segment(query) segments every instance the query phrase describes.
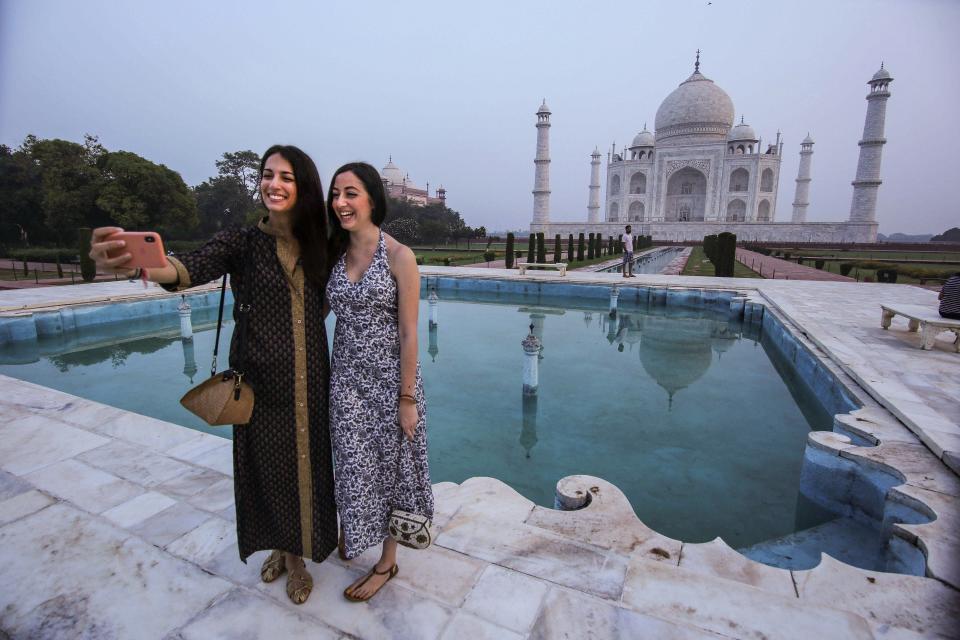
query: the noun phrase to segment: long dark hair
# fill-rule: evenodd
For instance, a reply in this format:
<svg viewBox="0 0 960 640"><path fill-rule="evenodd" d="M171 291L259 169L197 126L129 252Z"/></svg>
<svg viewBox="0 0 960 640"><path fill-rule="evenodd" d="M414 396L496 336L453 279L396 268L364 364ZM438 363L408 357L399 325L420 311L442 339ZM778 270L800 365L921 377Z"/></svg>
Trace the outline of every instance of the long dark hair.
<svg viewBox="0 0 960 640"><path fill-rule="evenodd" d="M329 248L327 254L329 261L328 270L332 270L333 266L345 252L349 244L349 233L343 229L333 207L333 190L336 179L340 174L351 172L360 180L370 198L372 206L371 220L376 226L380 227L387 215L387 199L382 179L378 171L368 163L360 162L353 162L341 166L333 175L328 192L327 203L327 213L330 231Z"/></svg>
<svg viewBox="0 0 960 640"><path fill-rule="evenodd" d="M278 154L290 163L293 169L297 193L297 198L292 213L292 232L300 247L300 258L306 279L318 287L325 287L327 272L327 219L325 215L325 204L321 181L315 164L305 152L292 145L273 145L263 154L260 164L260 174L261 180L266 161L271 155Z"/></svg>

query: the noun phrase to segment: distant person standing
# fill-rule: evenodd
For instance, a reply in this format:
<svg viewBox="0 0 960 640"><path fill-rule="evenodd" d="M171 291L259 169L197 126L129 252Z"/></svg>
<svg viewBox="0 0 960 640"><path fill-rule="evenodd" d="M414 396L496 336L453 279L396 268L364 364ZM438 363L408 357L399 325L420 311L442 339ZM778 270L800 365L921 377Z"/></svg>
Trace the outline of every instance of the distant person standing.
<svg viewBox="0 0 960 640"><path fill-rule="evenodd" d="M941 317L960 320L960 272L952 275L944 284L939 294L940 303L939 308L939 313Z"/></svg>
<svg viewBox="0 0 960 640"><path fill-rule="evenodd" d="M634 277L632 272L633 264L633 243L632 228L630 224L625 227L625 232L622 237L624 251L623 255L622 268L623 277Z"/></svg>

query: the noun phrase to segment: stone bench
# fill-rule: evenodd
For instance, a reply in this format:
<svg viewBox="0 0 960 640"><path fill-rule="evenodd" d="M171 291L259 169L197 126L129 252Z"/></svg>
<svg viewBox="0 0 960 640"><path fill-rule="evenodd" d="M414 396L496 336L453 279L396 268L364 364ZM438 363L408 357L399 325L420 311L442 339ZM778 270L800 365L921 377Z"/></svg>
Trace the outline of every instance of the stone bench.
<svg viewBox="0 0 960 640"><path fill-rule="evenodd" d="M567 267L567 263L538 263L518 262L517 266L520 272L520 275L524 275L526 270L529 268L548 268L559 269L561 277L565 276Z"/></svg>
<svg viewBox="0 0 960 640"><path fill-rule="evenodd" d="M920 331L921 349L926 350L932 349L937 335L942 332L951 332L955 335L954 346L956 352L960 353L960 320L942 318L934 308L921 305L899 304L895 305L881 304L882 312L881 325L883 329L888 329L894 317L898 315L907 318L909 331Z"/></svg>

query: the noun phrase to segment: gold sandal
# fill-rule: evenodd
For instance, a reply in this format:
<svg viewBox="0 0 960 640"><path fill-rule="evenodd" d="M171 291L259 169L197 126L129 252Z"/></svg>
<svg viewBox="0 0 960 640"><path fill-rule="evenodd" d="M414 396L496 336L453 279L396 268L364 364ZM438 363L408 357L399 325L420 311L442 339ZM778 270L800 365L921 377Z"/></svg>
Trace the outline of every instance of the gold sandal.
<svg viewBox="0 0 960 640"><path fill-rule="evenodd" d="M308 598L312 591L313 583L312 577L306 569L305 564L301 559L301 566L289 572L287 580L286 589L287 595L294 604L303 604Z"/></svg>
<svg viewBox="0 0 960 640"><path fill-rule="evenodd" d="M280 550L274 550L264 562L261 568L261 578L264 583L269 583L275 580L286 571L284 552Z"/></svg>
<svg viewBox="0 0 960 640"><path fill-rule="evenodd" d="M363 602L368 600L378 593L386 584L398 574L398 565L394 564L391 568L385 571L377 571L376 565L371 569L361 581L352 588L348 586L344 591L344 597L351 602ZM368 582L374 575L389 575L384 582L376 591L365 597L358 597L353 595L353 590L360 588Z"/></svg>

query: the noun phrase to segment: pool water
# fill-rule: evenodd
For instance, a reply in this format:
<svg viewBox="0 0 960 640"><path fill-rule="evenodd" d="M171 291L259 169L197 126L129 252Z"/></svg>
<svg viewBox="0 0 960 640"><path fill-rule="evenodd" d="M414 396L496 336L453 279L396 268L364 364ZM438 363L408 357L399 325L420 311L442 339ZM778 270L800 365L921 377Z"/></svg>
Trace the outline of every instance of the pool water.
<svg viewBox="0 0 960 640"><path fill-rule="evenodd" d="M650 528L686 542L704 542L720 536L735 549L788 534L824 522L828 517L798 497L799 475L808 431L830 428L831 417L799 380L780 375L756 331L729 320L726 313L694 312L621 303L618 315L611 319L602 300L528 298L518 294L482 300L446 291L438 302L438 327L428 328L429 304L420 301L420 351L428 410L428 427L432 481L461 481L474 476L495 476L538 504L553 506L556 481L572 473L600 476L623 490L639 516ZM94 337L87 332L54 342L43 341L26 351L7 345L0 353L0 373L229 438L231 428L207 427L178 404L181 394L208 375L216 310L194 314L193 342L180 341L176 317L136 326L137 336L118 338L119 328ZM536 398L522 396L522 341L531 326L544 345L539 360L539 389ZM227 324L221 340L224 353L233 324ZM331 342L334 318L327 322Z"/></svg>
<svg viewBox="0 0 960 640"><path fill-rule="evenodd" d="M633 274L657 274L673 261L679 253L683 251L683 247L674 247L656 249L650 252L636 254L633 263ZM601 272L614 273L620 273L622 268L621 264L617 264L600 270Z"/></svg>

